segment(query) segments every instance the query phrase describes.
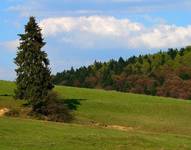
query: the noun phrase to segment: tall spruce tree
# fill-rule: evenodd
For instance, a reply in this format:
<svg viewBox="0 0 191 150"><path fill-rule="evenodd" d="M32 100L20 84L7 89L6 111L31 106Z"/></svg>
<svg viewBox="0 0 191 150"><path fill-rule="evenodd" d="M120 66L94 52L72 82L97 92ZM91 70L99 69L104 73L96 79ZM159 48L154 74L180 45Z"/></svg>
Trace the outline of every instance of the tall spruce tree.
<svg viewBox="0 0 191 150"><path fill-rule="evenodd" d="M34 17L30 17L29 21L25 27L25 33L23 34L19 34L20 38L20 45L18 49L17 55L15 59L15 63L17 67L16 71L17 75L16 83L17 87L15 91L15 97L19 99L23 99L28 101L32 106L34 111L38 110L42 106L43 106L45 98L50 90L54 87L51 81L51 73L49 67L49 61L45 52L41 50L44 45L46 44L43 40L40 28L36 22Z"/></svg>

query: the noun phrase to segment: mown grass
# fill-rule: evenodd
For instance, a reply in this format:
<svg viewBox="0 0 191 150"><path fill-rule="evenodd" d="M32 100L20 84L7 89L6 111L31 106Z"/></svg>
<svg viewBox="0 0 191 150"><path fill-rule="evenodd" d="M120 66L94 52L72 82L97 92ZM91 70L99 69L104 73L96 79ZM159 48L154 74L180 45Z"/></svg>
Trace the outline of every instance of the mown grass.
<svg viewBox="0 0 191 150"><path fill-rule="evenodd" d="M9 96L14 94L14 90L15 86L14 82L12 82L4 81L0 80L0 96L5 96L3 95L8 96L9 94Z"/></svg>
<svg viewBox="0 0 191 150"><path fill-rule="evenodd" d="M125 126L129 126L133 127L137 130L146 131L161 132L165 132L181 134L191 135L191 101L179 100L168 98L156 97L117 92L113 91L111 92L99 90L81 89L77 88L65 87L56 87L56 91L57 91L64 97L71 99L81 99L81 105L76 113L79 122L94 121L100 122L106 124L113 124Z"/></svg>
<svg viewBox="0 0 191 150"><path fill-rule="evenodd" d="M0 149L13 150L13 149L24 150L34 150L38 149L47 150L72 150L76 149L81 150L99 150L128 150L145 150L143 149L150 150L159 150L164 149L162 150L174 149L172 150L189 149L191 146L190 142L191 138L186 136L166 134L141 133L139 132L124 132L115 130L98 128L91 127L73 124L64 124L49 122L45 122L32 120L28 120L7 118L2 118L4 119L0 119Z"/></svg>
<svg viewBox="0 0 191 150"><path fill-rule="evenodd" d="M155 150L160 149L171 150L191 149L191 102L189 101L175 99L123 93L112 91L95 90L79 88L57 86L55 89L59 94L62 99L76 100L80 102L79 108L75 112L76 119L70 124L65 124L22 119L4 118L0 118L0 149L17 149L21 150L36 149L70 150L75 149L106 149L110 150L117 149L133 149L137 150L146 149L153 149ZM15 101L9 96L0 96L0 107L21 107L22 101ZM0 93L13 95L14 83L0 81ZM107 125L119 125L134 128L130 131L122 131L115 129L108 129L92 125L96 122Z"/></svg>

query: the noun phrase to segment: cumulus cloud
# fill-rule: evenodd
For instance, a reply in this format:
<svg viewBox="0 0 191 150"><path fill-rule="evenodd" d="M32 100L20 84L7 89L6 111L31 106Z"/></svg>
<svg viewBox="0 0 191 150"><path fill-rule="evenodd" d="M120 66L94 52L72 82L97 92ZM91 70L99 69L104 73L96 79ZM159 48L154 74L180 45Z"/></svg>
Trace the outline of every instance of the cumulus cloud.
<svg viewBox="0 0 191 150"><path fill-rule="evenodd" d="M40 24L43 29L43 31L45 34L46 35L52 35L56 34L60 32L72 32L76 30L83 32L92 33L100 35L110 35L117 36L121 35L123 31L129 32L130 31L140 31L142 27L142 25L137 23L134 23L130 21L127 19L119 20L113 17L95 16L92 16L88 17L71 17L55 18L51 18L42 20ZM125 30L128 29L129 31Z"/></svg>
<svg viewBox="0 0 191 150"><path fill-rule="evenodd" d="M87 17L84 16L80 17L71 17L49 18L45 19L40 22L40 25L43 30L43 34L47 37L52 37L57 38L68 44L81 48L133 48L131 49L138 48L142 48L149 49L158 48L179 47L189 45L191 40L191 26L185 26L187 27L172 25L162 24L150 27L147 27L142 24L135 22L133 22L128 19L118 19L114 17L110 16L91 16Z"/></svg>

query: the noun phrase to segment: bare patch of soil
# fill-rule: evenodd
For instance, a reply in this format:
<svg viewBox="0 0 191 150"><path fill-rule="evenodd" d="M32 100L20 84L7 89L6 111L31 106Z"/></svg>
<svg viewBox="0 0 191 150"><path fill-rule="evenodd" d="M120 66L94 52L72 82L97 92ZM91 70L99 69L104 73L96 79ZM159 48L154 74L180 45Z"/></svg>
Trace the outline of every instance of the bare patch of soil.
<svg viewBox="0 0 191 150"><path fill-rule="evenodd" d="M9 109L7 108L2 108L4 109L0 109L0 117L4 116L5 113L9 112Z"/></svg>
<svg viewBox="0 0 191 150"><path fill-rule="evenodd" d="M118 125L110 125L102 124L94 122L90 122L93 123L90 125L103 128L112 129L123 131L133 131L134 130L133 127L124 126Z"/></svg>
<svg viewBox="0 0 191 150"><path fill-rule="evenodd" d="M109 128L123 131L132 131L134 129L131 127L129 127L117 125L108 125L107 128Z"/></svg>

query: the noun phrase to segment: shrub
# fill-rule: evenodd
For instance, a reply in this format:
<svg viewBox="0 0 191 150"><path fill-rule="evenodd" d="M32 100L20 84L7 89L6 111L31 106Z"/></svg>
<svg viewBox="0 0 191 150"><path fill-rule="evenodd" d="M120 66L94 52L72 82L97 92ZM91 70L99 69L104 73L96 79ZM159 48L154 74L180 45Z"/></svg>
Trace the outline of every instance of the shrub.
<svg viewBox="0 0 191 150"><path fill-rule="evenodd" d="M32 114L42 119L43 118L45 118L50 121L63 122L68 122L72 120L73 118L72 112L71 111L64 102L63 100L63 102L58 99L58 96L56 92L49 92L45 99L43 103L39 109L38 109L34 112L32 112Z"/></svg>
<svg viewBox="0 0 191 150"><path fill-rule="evenodd" d="M18 112L20 111L14 108L11 109L7 112L5 114L6 116L13 117L19 117L20 113Z"/></svg>

